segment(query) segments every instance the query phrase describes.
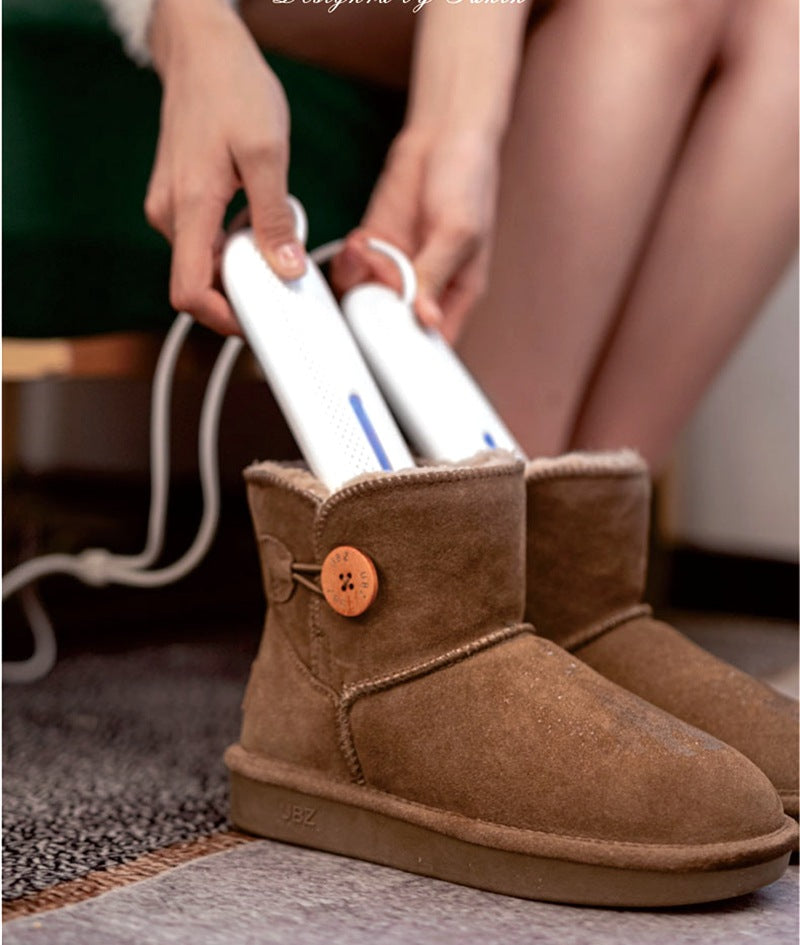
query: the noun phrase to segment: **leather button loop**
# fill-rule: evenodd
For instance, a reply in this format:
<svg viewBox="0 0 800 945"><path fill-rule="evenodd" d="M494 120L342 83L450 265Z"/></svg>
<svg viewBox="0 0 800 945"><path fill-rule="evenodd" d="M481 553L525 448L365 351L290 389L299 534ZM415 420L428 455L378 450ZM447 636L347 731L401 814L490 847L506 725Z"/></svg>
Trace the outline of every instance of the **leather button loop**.
<svg viewBox="0 0 800 945"><path fill-rule="evenodd" d="M368 609L375 599L378 589L378 577L374 564L368 556L352 546L338 546L327 555L323 563L320 576L320 582L324 597L333 610L343 616L350 617L358 616Z"/></svg>

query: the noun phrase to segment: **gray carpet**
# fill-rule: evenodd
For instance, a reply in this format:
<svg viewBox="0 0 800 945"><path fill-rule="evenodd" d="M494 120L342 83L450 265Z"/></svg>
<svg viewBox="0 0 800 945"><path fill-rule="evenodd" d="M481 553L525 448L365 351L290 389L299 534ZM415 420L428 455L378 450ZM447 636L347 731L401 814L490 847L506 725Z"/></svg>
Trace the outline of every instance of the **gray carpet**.
<svg viewBox="0 0 800 945"><path fill-rule="evenodd" d="M766 889L729 902L706 907L651 911L580 908L525 901L486 893L377 866L261 840L190 863L159 876L57 911L5 923L3 939L6 945L187 945L265 945L284 942L293 945L383 945L488 943L554 945L665 945L750 945L797 945L797 868Z"/></svg>
<svg viewBox="0 0 800 945"><path fill-rule="evenodd" d="M240 700L255 642L251 631L248 636L232 633L214 642L152 646L116 653L78 655L61 660L49 678L32 686L4 687L3 737L4 767L3 790L3 897L9 901L104 867L133 860L143 853L220 830L227 818L227 781L220 755L238 733Z"/></svg>

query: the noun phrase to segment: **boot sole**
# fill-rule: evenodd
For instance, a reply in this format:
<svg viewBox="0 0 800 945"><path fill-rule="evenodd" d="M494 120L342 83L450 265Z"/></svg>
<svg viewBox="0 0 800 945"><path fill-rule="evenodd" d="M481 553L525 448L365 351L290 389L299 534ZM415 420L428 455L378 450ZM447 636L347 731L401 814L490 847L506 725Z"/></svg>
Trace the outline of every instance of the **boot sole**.
<svg viewBox="0 0 800 945"><path fill-rule="evenodd" d="M775 834L765 845L770 851L762 861L743 865L703 869L669 870L622 868L533 855L473 843L369 808L259 780L231 770L231 817L236 827L259 836L397 868L404 871L516 897L562 903L622 907L657 907L687 905L720 900L746 894L778 880L788 865L788 849L775 855Z"/></svg>

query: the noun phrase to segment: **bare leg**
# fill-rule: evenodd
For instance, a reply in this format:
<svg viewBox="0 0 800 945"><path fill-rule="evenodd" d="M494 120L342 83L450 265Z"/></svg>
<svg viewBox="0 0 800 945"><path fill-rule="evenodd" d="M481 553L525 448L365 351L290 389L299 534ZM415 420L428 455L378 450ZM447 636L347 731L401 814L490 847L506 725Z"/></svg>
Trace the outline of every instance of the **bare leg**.
<svg viewBox="0 0 800 945"><path fill-rule="evenodd" d="M561 0L534 30L525 53L514 112L504 151L495 249L487 295L467 322L460 346L461 353L526 450L532 455L561 453L567 447L583 393L616 312L721 35L727 3L715 2L670 3L648 0Z"/></svg>
<svg viewBox="0 0 800 945"><path fill-rule="evenodd" d="M797 236L797 4L780 0L741 0L724 40L720 76L704 100L674 176L662 210L614 334L586 396L571 443L575 447L637 446L656 468L665 458L677 433L713 375L751 319L791 253Z"/></svg>
<svg viewBox="0 0 800 945"><path fill-rule="evenodd" d="M793 133L786 106L786 87L796 72L783 53L758 76L759 94L749 84L772 54L772 35L749 36L748 15L765 21L763 7L772 7L786 46L796 35L786 17L787 0L541 0L546 10L529 41L504 156L496 245L488 296L472 316L460 344L463 356L530 454L558 453L572 446L636 445L656 462L775 274L791 242L780 229L774 202L758 202L758 175L775 176L774 162ZM336 69L401 86L406 77L413 22L403 5L343 7L332 16L319 7L274 5L261 0L242 0L242 12L258 40L268 47ZM739 248L749 259L734 281L718 274L715 284L729 296L705 294L704 336L686 324L676 333L673 319L649 315L657 295L667 315L688 308L685 299L696 299L721 257L713 253L681 274L682 302L665 306L666 284L675 272L676 247L684 247L683 262L695 262L710 250L701 237L683 242L683 229L696 225L701 191L721 203L706 221L705 234L725 232L733 207L747 220L746 201L759 204L750 226L754 247L745 236ZM675 343L672 359L685 358L700 343L707 347L676 384L674 367L665 367L662 386L643 389L637 378L659 379L651 364L637 372L637 363L665 352L664 343ZM724 44L726 56L721 77L703 99L704 81ZM735 140L750 147L749 176L738 176ZM793 220L791 196L781 183L772 195L785 197ZM726 139L707 129L723 130L739 116ZM682 203L673 198L685 176ZM764 99L773 105L752 119ZM784 122L776 136L770 128ZM731 189L743 191L731 201Z"/></svg>

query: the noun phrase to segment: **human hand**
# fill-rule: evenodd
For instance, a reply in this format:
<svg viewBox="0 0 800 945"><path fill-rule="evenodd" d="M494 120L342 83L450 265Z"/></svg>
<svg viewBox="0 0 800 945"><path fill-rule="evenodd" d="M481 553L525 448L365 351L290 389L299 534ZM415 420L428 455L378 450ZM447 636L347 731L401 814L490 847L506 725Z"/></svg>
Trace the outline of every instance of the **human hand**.
<svg viewBox="0 0 800 945"><path fill-rule="evenodd" d="M148 34L154 62L163 84L161 125L155 161L145 200L146 217L172 244L170 299L175 309L188 311L207 326L226 335L241 330L228 303L218 287L219 260L224 240L223 217L232 197L243 186L249 203L251 220L257 244L275 272L285 278L296 278L304 273L304 250L295 235L293 214L287 202L289 114L284 92L243 23L227 5L211 0L157 0Z"/></svg>
<svg viewBox="0 0 800 945"><path fill-rule="evenodd" d="M423 325L439 327L448 341L455 341L467 313L485 290L495 212L498 165L499 140L473 129L405 128L391 147L383 172L375 188L361 227L348 237L343 251L334 261L332 273L335 286L342 292L371 277L399 288L398 276L391 262L367 248L368 237L380 237L396 245L411 258L417 274L419 289L414 309Z"/></svg>

